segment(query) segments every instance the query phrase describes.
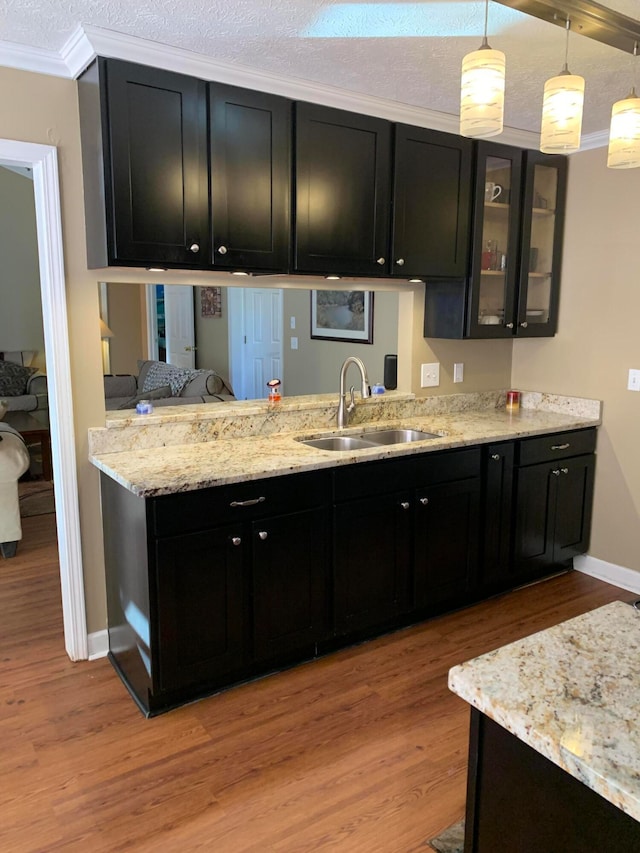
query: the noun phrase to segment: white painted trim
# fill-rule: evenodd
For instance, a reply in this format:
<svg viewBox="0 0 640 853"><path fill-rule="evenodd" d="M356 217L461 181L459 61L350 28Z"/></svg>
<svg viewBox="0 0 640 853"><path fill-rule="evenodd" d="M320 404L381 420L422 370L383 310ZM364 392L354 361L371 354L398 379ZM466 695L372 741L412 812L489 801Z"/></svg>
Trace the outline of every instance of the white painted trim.
<svg viewBox="0 0 640 853"><path fill-rule="evenodd" d="M22 45L12 42L0 41L0 65L21 70L61 77L70 78L72 75L66 62L57 51Z"/></svg>
<svg viewBox="0 0 640 853"><path fill-rule="evenodd" d="M90 634L88 636L88 660L94 660L106 657L109 651L109 637L107 628Z"/></svg>
<svg viewBox="0 0 640 853"><path fill-rule="evenodd" d="M0 159L18 165L33 167L35 204L41 287L44 337L46 354L53 469L65 644L68 655L73 660L86 659L88 654L79 513L70 363L63 254L59 186L56 148L51 146L0 139Z"/></svg>
<svg viewBox="0 0 640 853"><path fill-rule="evenodd" d="M581 137L580 151L582 151L604 147L608 147L609 141L609 129L588 134Z"/></svg>
<svg viewBox="0 0 640 853"><path fill-rule="evenodd" d="M593 577L640 595L640 572L587 555L574 558L574 569Z"/></svg>

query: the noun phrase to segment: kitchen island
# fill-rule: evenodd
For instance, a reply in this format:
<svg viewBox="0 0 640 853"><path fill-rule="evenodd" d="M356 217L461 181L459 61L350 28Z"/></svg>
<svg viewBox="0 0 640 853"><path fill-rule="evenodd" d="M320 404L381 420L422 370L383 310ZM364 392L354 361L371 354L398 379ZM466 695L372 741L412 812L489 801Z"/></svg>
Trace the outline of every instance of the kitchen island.
<svg viewBox="0 0 640 853"><path fill-rule="evenodd" d="M615 602L452 668L449 675L449 688L472 706L466 825L465 853L531 853L539 851L565 853L630 853L640 849L640 613L628 603Z"/></svg>

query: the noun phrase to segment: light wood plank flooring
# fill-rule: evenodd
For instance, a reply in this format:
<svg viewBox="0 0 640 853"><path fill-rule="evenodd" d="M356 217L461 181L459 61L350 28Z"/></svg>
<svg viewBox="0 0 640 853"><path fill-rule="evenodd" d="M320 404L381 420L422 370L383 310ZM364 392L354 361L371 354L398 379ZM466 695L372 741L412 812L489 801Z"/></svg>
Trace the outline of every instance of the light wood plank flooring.
<svg viewBox="0 0 640 853"><path fill-rule="evenodd" d="M71 663L64 653L54 520L51 515L24 519L24 539L15 559L0 561L0 850L12 853L31 851L214 851L218 853L296 853L333 850L342 853L401 853L430 850L425 841L462 816L464 809L469 707L447 690L447 671L456 663L616 599L631 600L635 596L574 572L226 692L151 720L144 720L107 661Z"/></svg>

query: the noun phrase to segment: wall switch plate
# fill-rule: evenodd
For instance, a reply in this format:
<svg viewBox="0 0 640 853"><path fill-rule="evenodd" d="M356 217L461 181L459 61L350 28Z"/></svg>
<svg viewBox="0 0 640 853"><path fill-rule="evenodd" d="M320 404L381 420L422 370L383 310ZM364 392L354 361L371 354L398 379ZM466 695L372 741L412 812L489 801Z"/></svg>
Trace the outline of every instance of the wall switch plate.
<svg viewBox="0 0 640 853"><path fill-rule="evenodd" d="M464 363L454 363L453 380L454 383L459 383L463 382L464 376Z"/></svg>
<svg viewBox="0 0 640 853"><path fill-rule="evenodd" d="M296 326L296 317L294 316L290 316L290 328L291 330L295 330Z"/></svg>
<svg viewBox="0 0 640 853"><path fill-rule="evenodd" d="M628 376L628 382L627 389L631 391L640 391L640 370L636 369L630 369Z"/></svg>
<svg viewBox="0 0 640 853"><path fill-rule="evenodd" d="M298 348L298 338L296 337L291 337L290 341L290 345L292 350L297 350Z"/></svg>
<svg viewBox="0 0 640 853"><path fill-rule="evenodd" d="M439 377L440 367L440 363L421 364L421 387L434 387L439 385L440 381Z"/></svg>

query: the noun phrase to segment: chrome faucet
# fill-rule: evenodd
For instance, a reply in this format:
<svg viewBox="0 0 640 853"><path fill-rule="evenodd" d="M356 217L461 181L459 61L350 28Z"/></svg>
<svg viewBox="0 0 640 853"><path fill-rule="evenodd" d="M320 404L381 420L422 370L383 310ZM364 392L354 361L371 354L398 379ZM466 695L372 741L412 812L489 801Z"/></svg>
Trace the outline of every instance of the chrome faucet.
<svg viewBox="0 0 640 853"><path fill-rule="evenodd" d="M350 364L354 364L358 367L361 377L361 392L362 398L366 398L370 396L369 383L365 366L361 359L357 357L350 356L346 358L341 368L340 375L340 395L337 413L337 424L338 428L343 428L347 426L349 414L355 409L354 386L350 386L350 401L348 407L346 404L346 376L347 370Z"/></svg>

